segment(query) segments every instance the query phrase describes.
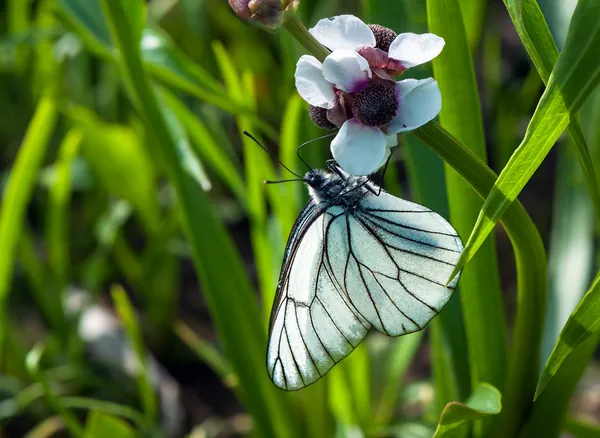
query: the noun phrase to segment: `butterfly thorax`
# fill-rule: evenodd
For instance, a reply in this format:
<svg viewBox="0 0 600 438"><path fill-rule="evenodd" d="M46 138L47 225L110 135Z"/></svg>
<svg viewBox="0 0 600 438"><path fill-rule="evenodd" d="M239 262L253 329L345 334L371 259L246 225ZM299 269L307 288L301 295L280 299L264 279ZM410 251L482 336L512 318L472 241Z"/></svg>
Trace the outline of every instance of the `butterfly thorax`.
<svg viewBox="0 0 600 438"><path fill-rule="evenodd" d="M343 178L336 174L330 173L320 169L316 169L308 172L305 176L305 180L310 194L315 203L330 206L339 206L345 208L350 208L358 206L361 200L369 193L364 187L366 181L366 177L347 176Z"/></svg>

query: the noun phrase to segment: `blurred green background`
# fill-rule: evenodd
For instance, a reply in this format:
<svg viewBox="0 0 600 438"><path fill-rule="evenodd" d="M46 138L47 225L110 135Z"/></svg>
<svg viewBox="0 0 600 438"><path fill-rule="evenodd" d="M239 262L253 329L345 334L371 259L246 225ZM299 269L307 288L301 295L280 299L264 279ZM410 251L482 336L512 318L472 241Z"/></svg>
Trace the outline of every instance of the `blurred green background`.
<svg viewBox="0 0 600 438"><path fill-rule="evenodd" d="M442 415L438 436L492 436L495 424L481 418L497 415L505 379L520 369L507 365L518 305L514 253L504 229L498 228L465 271L457 293L442 315L423 332L393 339L375 333L323 380L298 393L286 394L270 384L265 367L266 329L286 239L308 194L300 184L263 186L263 181L288 177L265 153L240 133L249 130L293 170L304 171L296 156L298 145L327 133L314 126L294 87L294 68L303 49L286 30L268 31L238 20L225 0L92 0L2 0L0 14L0 126L2 203L0 219L0 437L84 436L89 437L367 436L432 437ZM349 13L400 32L453 31L466 54L466 70L454 69L443 59L409 71L412 77L436 76L443 90L471 86L471 106L459 106L446 96L440 123L499 174L519 144L545 86L501 1L476 0L301 0L298 15L308 28L324 17ZM529 274L548 284L548 300L538 301L540 348L532 344L532 373L541 371L567 319L589 286L598 267L597 218L572 140L561 138L519 197L541 236L548 255L548 267ZM383 184L393 194L422 203L450 219L466 241L482 202L460 176L427 147L427 137L403 135ZM599 337L590 327L590 337L553 399L555 412L527 405L510 419L523 436L556 436L566 430L577 436L600 436L599 372L594 359L577 385ZM579 111L594 168L600 163L600 101L593 92ZM543 0L539 4L558 47L563 46L575 0ZM330 156L327 139L304 148L309 164L320 168ZM451 400L463 402L474 392L469 406L443 408ZM536 415L556 417L544 432ZM529 403L532 394L511 394L509 399Z"/></svg>

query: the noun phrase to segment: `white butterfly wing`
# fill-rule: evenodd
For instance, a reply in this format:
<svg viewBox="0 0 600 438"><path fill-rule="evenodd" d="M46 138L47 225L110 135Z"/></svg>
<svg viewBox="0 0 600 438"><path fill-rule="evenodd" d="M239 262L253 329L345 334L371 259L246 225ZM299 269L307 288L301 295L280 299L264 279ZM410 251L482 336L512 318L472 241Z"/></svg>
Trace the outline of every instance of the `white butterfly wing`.
<svg viewBox="0 0 600 438"><path fill-rule="evenodd" d="M346 210L340 207L331 207L322 213L310 202L298 219L288 245L271 319L267 357L267 371L275 384L284 390L297 390L315 382L355 348L362 340L371 326L392 337L420 330L439 313L450 298L459 276L446 288L445 283L458 260L463 248L462 242L450 224L438 214L424 207L382 192L379 196L365 195L358 208Z"/></svg>
<svg viewBox="0 0 600 438"><path fill-rule="evenodd" d="M446 288L445 284L460 256L463 246L456 232L444 218L427 208L382 192L379 196L366 195L361 202L360 207L341 216L338 220L345 222L345 226L333 228L328 235L326 257L337 284L341 285L351 303L371 325L387 335L396 336L420 330L441 311L452 295L458 276Z"/></svg>
<svg viewBox="0 0 600 438"><path fill-rule="evenodd" d="M309 204L299 219L286 250L286 257L271 318L267 359L267 368L272 381L279 387L286 390L295 390L300 389L316 381L326 373L338 362L345 357L359 344L366 334L370 326L351 305L347 296L333 281L325 259L326 243L323 237L325 233L341 233L335 230L341 223L333 223L330 212L306 214L307 209L315 208Z"/></svg>

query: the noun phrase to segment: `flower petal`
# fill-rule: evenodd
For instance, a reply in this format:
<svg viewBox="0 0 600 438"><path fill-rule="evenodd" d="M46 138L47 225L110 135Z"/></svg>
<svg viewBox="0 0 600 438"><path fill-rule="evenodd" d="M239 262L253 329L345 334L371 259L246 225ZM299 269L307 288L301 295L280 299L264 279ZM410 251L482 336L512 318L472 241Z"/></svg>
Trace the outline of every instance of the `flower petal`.
<svg viewBox="0 0 600 438"><path fill-rule="evenodd" d="M350 15L342 15L334 17L322 19L312 28L309 31L319 42L332 51L343 49L348 49L355 50L364 46L375 47L376 42L374 34L368 26L357 17Z"/></svg>
<svg viewBox="0 0 600 438"><path fill-rule="evenodd" d="M353 50L337 50L328 55L324 62L322 69L323 75L326 80L336 85L336 87L346 92L356 92L360 91L366 87L371 76L371 72L368 62L361 56Z"/></svg>
<svg viewBox="0 0 600 438"><path fill-rule="evenodd" d="M386 137L380 129L373 127L368 127L364 125L356 119L347 120L331 143L331 151L335 159L346 172L352 175L368 175L374 173L382 166L389 155L389 149L386 145Z"/></svg>
<svg viewBox="0 0 600 438"><path fill-rule="evenodd" d="M441 109L441 94L437 82L432 78L428 78L423 80L407 79L396 83L396 93L398 100L398 110L394 118L388 126L388 133L411 131L425 124L437 116Z"/></svg>
<svg viewBox="0 0 600 438"><path fill-rule="evenodd" d="M422 64L431 60L437 56L442 50L445 44L444 39L434 34L429 33L425 34L402 33L391 43L388 54L390 58L394 59L400 62L404 68L410 68Z"/></svg>
<svg viewBox="0 0 600 438"><path fill-rule="evenodd" d="M315 57L307 55L302 55L297 64L295 74L295 82L297 90L301 97L307 102L312 105L324 108L328 108L334 105L335 99L335 93L332 84L326 80L323 74L323 66Z"/></svg>
<svg viewBox="0 0 600 438"><path fill-rule="evenodd" d="M398 138L396 133L394 133L385 136L386 141L386 145L389 149L398 145Z"/></svg>

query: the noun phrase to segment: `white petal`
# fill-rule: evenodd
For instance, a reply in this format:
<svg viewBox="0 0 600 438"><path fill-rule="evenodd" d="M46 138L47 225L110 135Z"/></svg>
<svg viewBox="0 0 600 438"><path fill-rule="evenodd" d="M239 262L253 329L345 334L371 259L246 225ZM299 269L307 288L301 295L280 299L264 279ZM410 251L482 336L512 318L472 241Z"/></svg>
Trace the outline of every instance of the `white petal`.
<svg viewBox="0 0 600 438"><path fill-rule="evenodd" d="M424 80L407 79L396 83L396 94L399 102L397 114L388 126L388 133L409 131L419 127L425 124L437 116L441 109L441 94L437 82L432 78L422 79Z"/></svg>
<svg viewBox="0 0 600 438"><path fill-rule="evenodd" d="M429 61L436 57L442 50L445 44L444 39L434 34L425 34L402 33L392 42L389 48L388 54L390 58L400 61L405 68L413 67Z"/></svg>
<svg viewBox="0 0 600 438"><path fill-rule="evenodd" d="M350 49L354 50L365 46L374 47L376 43L374 35L370 28L357 17L350 15L343 15L330 18L322 19L312 28L309 31L319 42L332 51L343 49Z"/></svg>
<svg viewBox="0 0 600 438"><path fill-rule="evenodd" d="M325 79L334 84L340 89L347 92L357 92L362 90L368 85L368 81L371 76L371 71L367 61L361 56L353 50L337 50L328 55L323 64L322 72Z"/></svg>
<svg viewBox="0 0 600 438"><path fill-rule="evenodd" d="M331 143L331 151L335 159L346 172L352 175L368 175L378 170L385 162L389 154L389 149L386 145L386 140L382 131L375 127L368 127L364 125L356 119L347 120Z"/></svg>
<svg viewBox="0 0 600 438"><path fill-rule="evenodd" d="M385 136L386 142L386 146L389 148L394 147L398 145L398 137L396 133L394 133Z"/></svg>
<svg viewBox="0 0 600 438"><path fill-rule="evenodd" d="M295 78L295 82L297 90L300 95L305 101L314 106L325 108L331 107L335 101L335 93L332 84L326 80L323 74L322 65L315 57L307 55L302 55L299 60L296 67Z"/></svg>

